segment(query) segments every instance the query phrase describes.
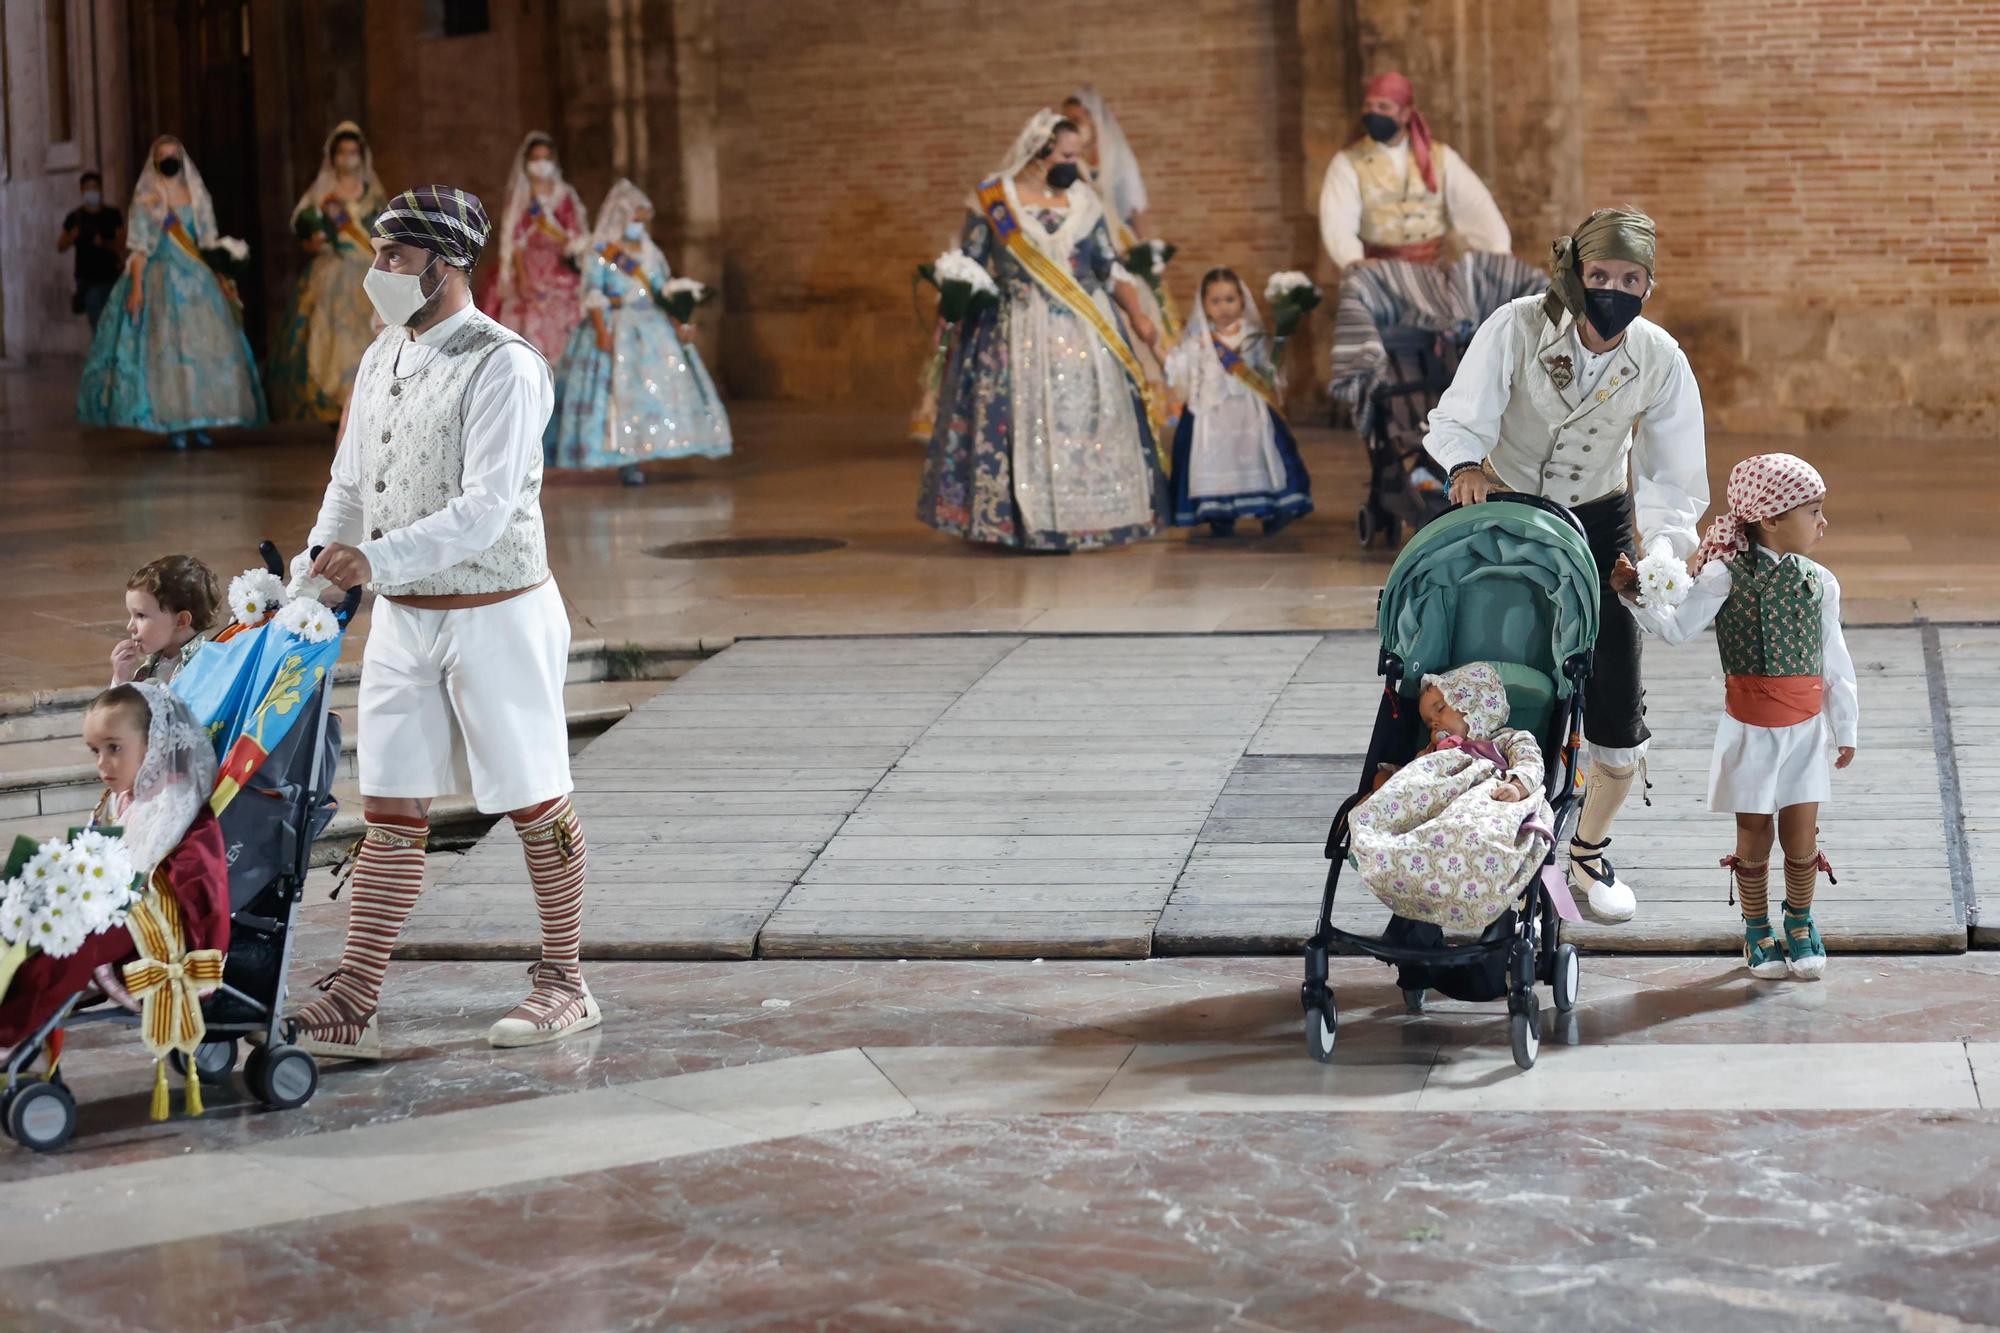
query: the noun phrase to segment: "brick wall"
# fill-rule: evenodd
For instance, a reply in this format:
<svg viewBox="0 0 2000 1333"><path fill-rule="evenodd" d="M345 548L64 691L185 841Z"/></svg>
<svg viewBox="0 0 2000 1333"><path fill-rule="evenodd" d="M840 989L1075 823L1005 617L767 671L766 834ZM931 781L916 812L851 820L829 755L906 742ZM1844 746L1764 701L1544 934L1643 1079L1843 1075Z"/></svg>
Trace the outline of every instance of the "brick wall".
<svg viewBox="0 0 2000 1333"><path fill-rule="evenodd" d="M1659 316L1688 343L1719 425L1744 429L1988 433L2000 426L2000 384L1993 377L2000 324L2000 243L1992 222L2000 169L2000 6L1983 0L1596 0L1583 7L1587 190L1594 201L1636 200L1656 215L1663 232Z"/></svg>
<svg viewBox="0 0 2000 1333"><path fill-rule="evenodd" d="M1313 252L1300 244L1296 58L1286 42L1289 6L1270 0L1221 0L1163 5L1154 0L1012 0L1000 5L954 0L892 5L833 0L748 0L718 8L724 226L728 273L724 366L734 393L821 398L885 405L908 403L926 338L912 311L910 271L954 241L972 185L997 167L1028 115L1087 81L1097 83L1131 139L1152 197L1150 230L1181 246L1171 277L1185 301L1204 266L1227 262L1255 280L1275 269L1310 265Z"/></svg>

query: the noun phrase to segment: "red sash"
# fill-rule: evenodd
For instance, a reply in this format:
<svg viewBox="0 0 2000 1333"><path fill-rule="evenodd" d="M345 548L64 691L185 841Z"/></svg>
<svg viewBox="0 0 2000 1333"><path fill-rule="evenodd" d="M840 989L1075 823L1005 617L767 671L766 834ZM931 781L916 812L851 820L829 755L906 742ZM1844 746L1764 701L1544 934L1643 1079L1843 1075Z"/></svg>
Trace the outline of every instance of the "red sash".
<svg viewBox="0 0 2000 1333"><path fill-rule="evenodd" d="M1747 725L1776 729L1790 727L1819 716L1823 710L1824 682L1821 676L1738 676L1725 677L1726 711L1729 716Z"/></svg>

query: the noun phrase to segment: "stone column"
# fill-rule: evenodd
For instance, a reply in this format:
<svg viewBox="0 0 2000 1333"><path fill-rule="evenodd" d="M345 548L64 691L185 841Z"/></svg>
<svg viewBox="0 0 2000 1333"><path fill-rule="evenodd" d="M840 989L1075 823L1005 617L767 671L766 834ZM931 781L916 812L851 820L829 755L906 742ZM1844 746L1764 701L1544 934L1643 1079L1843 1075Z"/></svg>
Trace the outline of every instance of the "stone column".
<svg viewBox="0 0 2000 1333"><path fill-rule="evenodd" d="M714 300L702 310L698 346L715 377L726 380L717 329L725 313L724 255L720 179L716 0L679 0L673 6L677 140L679 175L679 235L673 238L680 257L678 270L713 287Z"/></svg>

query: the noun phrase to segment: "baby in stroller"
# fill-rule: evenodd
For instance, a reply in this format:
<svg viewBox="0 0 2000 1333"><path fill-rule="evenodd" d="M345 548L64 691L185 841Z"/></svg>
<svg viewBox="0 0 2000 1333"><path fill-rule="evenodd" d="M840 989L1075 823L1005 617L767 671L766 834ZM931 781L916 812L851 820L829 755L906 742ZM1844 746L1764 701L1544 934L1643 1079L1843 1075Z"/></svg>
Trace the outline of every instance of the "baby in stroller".
<svg viewBox="0 0 2000 1333"><path fill-rule="evenodd" d="M1509 908L1552 840L1553 813L1542 792L1544 764L1539 741L1531 732L1506 728L1510 711L1501 670L1491 662L1475 662L1442 674L1425 676L1418 702L1420 721L1434 740L1409 765L1379 764L1376 791L1348 817L1352 838L1347 859L1375 895L1398 916L1458 932L1479 932Z"/></svg>

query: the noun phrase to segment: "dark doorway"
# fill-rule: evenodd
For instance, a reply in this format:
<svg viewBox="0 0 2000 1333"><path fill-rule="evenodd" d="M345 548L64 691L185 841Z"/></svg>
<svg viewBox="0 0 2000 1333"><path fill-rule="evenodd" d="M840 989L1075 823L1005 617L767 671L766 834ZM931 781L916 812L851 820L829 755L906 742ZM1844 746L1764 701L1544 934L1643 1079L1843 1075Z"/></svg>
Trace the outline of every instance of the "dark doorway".
<svg viewBox="0 0 2000 1333"><path fill-rule="evenodd" d="M247 334L261 362L266 353L267 276L273 259L259 243L258 151L251 60L251 0L133 0L130 25L135 161L143 162L151 143L163 133L181 138L213 198L219 232L251 242L253 252L249 275L241 285Z"/></svg>

